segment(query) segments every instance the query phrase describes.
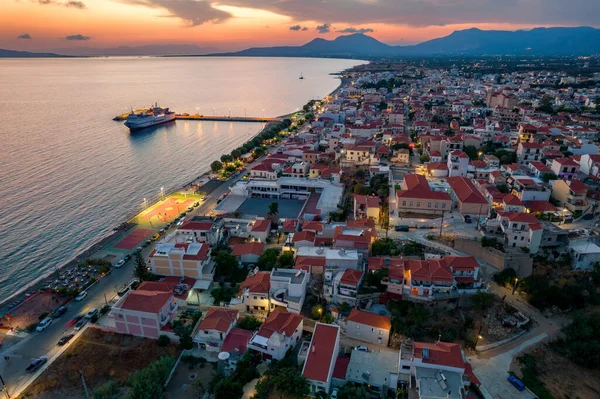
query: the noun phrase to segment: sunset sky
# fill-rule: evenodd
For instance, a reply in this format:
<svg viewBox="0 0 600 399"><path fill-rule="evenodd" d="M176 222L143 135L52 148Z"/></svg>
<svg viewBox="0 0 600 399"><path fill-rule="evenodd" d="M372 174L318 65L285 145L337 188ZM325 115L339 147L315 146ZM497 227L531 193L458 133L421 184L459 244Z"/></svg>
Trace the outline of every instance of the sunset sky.
<svg viewBox="0 0 600 399"><path fill-rule="evenodd" d="M222 50L232 50L255 46L302 44L316 37L332 39L342 34L363 32L389 44L410 44L446 35L455 30L470 28L515 30L543 26L600 26L600 0L223 0L216 2L201 0L0 0L0 48L35 51L47 51L80 47L114 47L124 45L169 44L193 44L203 47L215 47Z"/></svg>

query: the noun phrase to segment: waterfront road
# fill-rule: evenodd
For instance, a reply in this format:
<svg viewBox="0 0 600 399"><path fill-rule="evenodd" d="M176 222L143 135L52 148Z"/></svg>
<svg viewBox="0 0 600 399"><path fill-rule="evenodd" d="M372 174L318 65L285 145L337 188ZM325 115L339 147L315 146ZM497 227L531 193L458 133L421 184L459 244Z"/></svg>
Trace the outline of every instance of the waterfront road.
<svg viewBox="0 0 600 399"><path fill-rule="evenodd" d="M88 296L80 302L71 301L67 306L69 310L59 318L54 320L52 324L43 331L29 334L12 345L8 345L0 351L0 374L4 379L10 394L20 392L24 385L29 380L30 374L25 373L25 369L33 360L42 356L46 356L50 359L60 348L56 344L63 335L76 333L74 326L69 326L69 321L79 315L85 315L90 309L95 308L99 309L114 298L119 289L132 280L133 276L133 258L119 269L113 268L110 273L88 289ZM247 165L244 172L220 185L202 201L200 205L190 213L190 216L208 214L214 209L220 196L230 191L229 187L242 178L243 174L247 173L253 167L262 161L262 157ZM148 257L154 246L154 242L143 250L144 259ZM8 360L4 357L8 355Z"/></svg>

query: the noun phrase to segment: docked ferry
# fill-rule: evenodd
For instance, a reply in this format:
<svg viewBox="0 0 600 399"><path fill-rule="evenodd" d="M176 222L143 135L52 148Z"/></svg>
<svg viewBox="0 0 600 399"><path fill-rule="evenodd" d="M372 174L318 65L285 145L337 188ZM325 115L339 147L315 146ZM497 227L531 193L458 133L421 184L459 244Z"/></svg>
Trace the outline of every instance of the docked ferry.
<svg viewBox="0 0 600 399"><path fill-rule="evenodd" d="M175 120L175 112L169 111L169 108L162 108L155 104L156 105L145 112L135 113L133 111L126 117L125 125L132 131L134 131L169 122Z"/></svg>

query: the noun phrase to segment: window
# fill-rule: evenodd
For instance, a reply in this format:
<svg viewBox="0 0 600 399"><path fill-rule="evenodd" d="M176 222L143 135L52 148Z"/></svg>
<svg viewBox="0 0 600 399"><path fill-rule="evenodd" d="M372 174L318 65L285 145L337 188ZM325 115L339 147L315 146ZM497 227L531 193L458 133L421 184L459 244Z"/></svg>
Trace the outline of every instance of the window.
<svg viewBox="0 0 600 399"><path fill-rule="evenodd" d="M383 335L383 330L379 330L379 335Z"/></svg>
<svg viewBox="0 0 600 399"><path fill-rule="evenodd" d="M423 348L423 353L422 351L423 357L424 359L428 359L429 357L429 348Z"/></svg>
<svg viewBox="0 0 600 399"><path fill-rule="evenodd" d="M439 206L438 202L437 204L436 202L434 207L437 209Z"/></svg>
<svg viewBox="0 0 600 399"><path fill-rule="evenodd" d="M204 334L208 335L209 333L210 332L205 330L204 333Z"/></svg>
<svg viewBox="0 0 600 399"><path fill-rule="evenodd" d="M374 332L374 328L371 328L371 332Z"/></svg>
<svg viewBox="0 0 600 399"><path fill-rule="evenodd" d="M428 208L431 208L432 207L432 203L430 202L428 202Z"/></svg>
<svg viewBox="0 0 600 399"><path fill-rule="evenodd" d="M417 202L416 206L419 208L420 206L420 202Z"/></svg>
<svg viewBox="0 0 600 399"><path fill-rule="evenodd" d="M358 324L356 324L356 329L360 329L360 325Z"/></svg>
<svg viewBox="0 0 600 399"><path fill-rule="evenodd" d="M442 205L443 210L445 207L446 209L446 205L444 202Z"/></svg>
<svg viewBox="0 0 600 399"><path fill-rule="evenodd" d="M523 235L522 237L521 235L521 241L525 240L524 239Z"/></svg>
<svg viewBox="0 0 600 399"><path fill-rule="evenodd" d="M410 207L413 207L413 203L411 200L409 204L410 204Z"/></svg>
<svg viewBox="0 0 600 399"><path fill-rule="evenodd" d="M257 300L257 296L254 296L254 300Z"/></svg>
<svg viewBox="0 0 600 399"><path fill-rule="evenodd" d="M402 206L406 206L406 201L403 201L402 204Z"/></svg>

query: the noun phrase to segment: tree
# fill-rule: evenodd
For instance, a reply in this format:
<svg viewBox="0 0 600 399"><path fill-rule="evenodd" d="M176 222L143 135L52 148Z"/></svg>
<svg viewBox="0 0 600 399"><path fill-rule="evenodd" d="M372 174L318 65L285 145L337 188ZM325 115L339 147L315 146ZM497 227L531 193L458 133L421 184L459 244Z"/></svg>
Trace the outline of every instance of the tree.
<svg viewBox="0 0 600 399"><path fill-rule="evenodd" d="M495 303L496 299L495 295L490 293L480 291L475 294L472 299L473 306L477 309L484 311L488 309Z"/></svg>
<svg viewBox="0 0 600 399"><path fill-rule="evenodd" d="M231 162L233 161L233 157L229 154L223 154L220 159L222 163L226 163Z"/></svg>
<svg viewBox="0 0 600 399"><path fill-rule="evenodd" d="M471 146L465 146L464 148L464 152L469 156L470 160L475 160L479 158L478 152L475 146L469 145Z"/></svg>
<svg viewBox="0 0 600 399"><path fill-rule="evenodd" d="M347 302L343 302L340 307L340 313L345 315L350 313L351 309L351 307Z"/></svg>
<svg viewBox="0 0 600 399"><path fill-rule="evenodd" d="M506 193L505 194L509 192L508 186L505 184L500 184L495 187L502 193Z"/></svg>
<svg viewBox="0 0 600 399"><path fill-rule="evenodd" d="M339 399L361 399L369 397L369 393L364 385L356 386L348 381L340 390L338 395Z"/></svg>
<svg viewBox="0 0 600 399"><path fill-rule="evenodd" d="M497 273L493 276L493 280L499 285L502 286L506 286L514 284L515 280L517 277L516 271L510 267L503 269L501 272Z"/></svg>
<svg viewBox="0 0 600 399"><path fill-rule="evenodd" d="M241 398L243 395L243 387L240 383L229 378L225 378L227 379L222 379L215 385L214 390L214 399L222 399Z"/></svg>
<svg viewBox="0 0 600 399"><path fill-rule="evenodd" d="M127 398L136 399L152 399L162 397L164 384L176 361L171 357L164 356L158 359L145 368L134 372L129 376L127 384L132 388Z"/></svg>
<svg viewBox="0 0 600 399"><path fill-rule="evenodd" d="M362 169L359 169L355 171L354 175L356 179L360 180L364 180L366 177L366 171Z"/></svg>
<svg viewBox="0 0 600 399"><path fill-rule="evenodd" d="M372 256L383 256L388 255L388 256L392 255L393 256L398 254L398 249L395 242L391 239L382 239L375 241L372 245Z"/></svg>
<svg viewBox="0 0 600 399"><path fill-rule="evenodd" d="M279 370L273 380L277 391L284 394L288 397L300 399L309 394L309 386L307 380L297 371L293 368L284 368Z"/></svg>
<svg viewBox="0 0 600 399"><path fill-rule="evenodd" d="M322 322L328 324L332 324L334 322L334 318L333 317L330 313L328 313L322 318Z"/></svg>
<svg viewBox="0 0 600 399"><path fill-rule="evenodd" d="M247 330L253 331L258 329L262 323L256 318L252 316L247 316L238 323L238 327Z"/></svg>
<svg viewBox="0 0 600 399"><path fill-rule="evenodd" d="M213 172L215 173L221 170L223 166L221 162L216 160L212 162L210 166L212 171Z"/></svg>
<svg viewBox="0 0 600 399"><path fill-rule="evenodd" d="M294 253L291 251L286 251L279 256L277 263L278 267L283 268L291 268L294 264Z"/></svg>
<svg viewBox="0 0 600 399"><path fill-rule="evenodd" d="M166 335L162 334L158 337L157 344L157 345L161 347L165 347L169 345L170 343L170 338Z"/></svg>
<svg viewBox="0 0 600 399"><path fill-rule="evenodd" d="M214 299L214 303L218 305L222 302L228 303L236 294L235 290L231 288L222 287L218 287L211 290L210 294L213 298Z"/></svg>
<svg viewBox="0 0 600 399"><path fill-rule="evenodd" d="M176 320L172 322L172 328L175 333L179 338L180 342L179 343L179 348L188 350L193 348L194 345L192 337L193 327L192 325L184 323L180 320Z"/></svg>
<svg viewBox="0 0 600 399"><path fill-rule="evenodd" d="M269 248L264 251L260 256L257 262L258 269L265 271L269 271L273 269L277 264L277 260L280 252L278 248Z"/></svg>
<svg viewBox="0 0 600 399"><path fill-rule="evenodd" d="M279 206L278 202L272 202L269 206L268 214L269 216L273 216L278 215L279 211Z"/></svg>
<svg viewBox="0 0 600 399"><path fill-rule="evenodd" d="M147 266L142 254L141 251L137 251L135 256L134 269L134 276L141 281L145 281L149 279L149 274Z"/></svg>
<svg viewBox="0 0 600 399"><path fill-rule="evenodd" d="M311 310L311 315L313 318L314 319L319 319L322 317L323 313L323 308L322 306L317 304L318 305L313 306Z"/></svg>
<svg viewBox="0 0 600 399"><path fill-rule="evenodd" d="M215 258L216 271L215 271L218 276L227 277L227 278L231 277L238 267L238 261L235 255L227 253L219 253Z"/></svg>
<svg viewBox="0 0 600 399"><path fill-rule="evenodd" d="M430 162L431 158L427 155L424 155L419 158L419 159L421 163L425 163Z"/></svg>

